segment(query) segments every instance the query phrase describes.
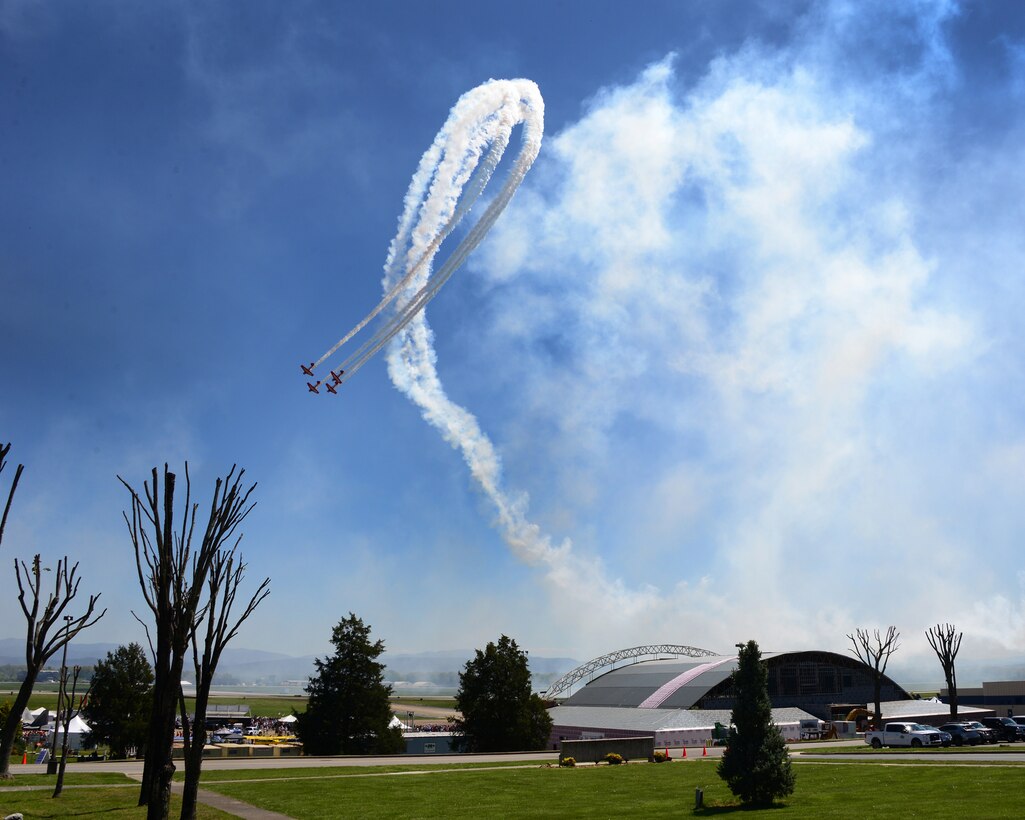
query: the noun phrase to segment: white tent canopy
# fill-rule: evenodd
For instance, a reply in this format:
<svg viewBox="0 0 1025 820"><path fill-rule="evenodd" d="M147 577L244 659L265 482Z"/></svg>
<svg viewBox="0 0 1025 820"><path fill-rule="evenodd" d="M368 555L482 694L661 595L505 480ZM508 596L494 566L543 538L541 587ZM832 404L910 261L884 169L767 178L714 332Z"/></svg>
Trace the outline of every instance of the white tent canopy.
<svg viewBox="0 0 1025 820"><path fill-rule="evenodd" d="M91 731L91 727L79 716L75 715L71 720L68 727L68 748L76 751L81 749L84 737ZM59 733L58 742L63 744L64 730L62 722L58 728ZM50 733L54 730L51 728Z"/></svg>
<svg viewBox="0 0 1025 820"><path fill-rule="evenodd" d="M410 730L410 727L403 723L398 717L393 715L393 717L389 724L389 728L393 728L398 727L403 730Z"/></svg>
<svg viewBox="0 0 1025 820"><path fill-rule="evenodd" d="M292 715L288 715L283 717L278 720L279 723L284 723L288 724L295 723L297 720L296 716Z"/></svg>

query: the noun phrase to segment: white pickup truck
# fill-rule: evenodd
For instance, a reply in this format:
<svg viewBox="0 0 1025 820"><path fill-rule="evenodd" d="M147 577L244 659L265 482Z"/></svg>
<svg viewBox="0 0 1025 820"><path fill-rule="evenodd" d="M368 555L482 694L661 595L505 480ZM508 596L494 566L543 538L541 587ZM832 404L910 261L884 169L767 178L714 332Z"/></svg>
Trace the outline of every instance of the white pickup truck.
<svg viewBox="0 0 1025 820"><path fill-rule="evenodd" d="M870 731L865 733L865 742L877 749L887 746L902 747L929 747L942 745L942 735L934 728L911 722L892 722L885 724L883 731Z"/></svg>

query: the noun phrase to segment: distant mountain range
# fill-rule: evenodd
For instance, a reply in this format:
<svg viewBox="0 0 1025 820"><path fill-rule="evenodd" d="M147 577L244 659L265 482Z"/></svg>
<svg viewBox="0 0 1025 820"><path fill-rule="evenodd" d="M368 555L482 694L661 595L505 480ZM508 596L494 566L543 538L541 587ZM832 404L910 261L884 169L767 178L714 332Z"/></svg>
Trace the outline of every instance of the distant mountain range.
<svg viewBox="0 0 1025 820"><path fill-rule="evenodd" d="M297 682L303 685L314 672L314 655L296 657L269 651L227 647L223 653L215 682L228 685L241 684L284 685ZM425 682L437 686L454 688L458 687L458 675L474 654L474 650L445 650L416 653L384 653L381 658L386 666L385 679L410 683ZM542 688L580 663L574 659L530 656L529 661L535 688ZM72 643L68 649L67 665L91 666L117 649L118 643ZM0 638L0 665L24 666L24 642L18 639ZM60 667L60 653L51 659L50 668Z"/></svg>
<svg viewBox="0 0 1025 820"><path fill-rule="evenodd" d="M228 647L223 654L215 683L228 686L238 684L281 686L304 686L314 671L314 655L296 657L270 651ZM458 686L458 675L474 655L474 650L443 650L414 653L385 652L381 657L386 666L386 680L408 686L424 684L455 690ZM958 684L963 688L980 686L982 681L1025 680L1025 662L1003 659L974 659L957 663ZM542 690L563 674L581 664L579 660L563 657L545 657L530 655L529 662L535 690ZM896 662L890 675L899 683L915 691L943 687L942 674L938 665L902 667ZM92 666L119 646L113 643L72 643L68 650L68 665ZM24 667L24 643L22 639L0 638L0 666ZM59 668L60 653L51 659L50 668Z"/></svg>

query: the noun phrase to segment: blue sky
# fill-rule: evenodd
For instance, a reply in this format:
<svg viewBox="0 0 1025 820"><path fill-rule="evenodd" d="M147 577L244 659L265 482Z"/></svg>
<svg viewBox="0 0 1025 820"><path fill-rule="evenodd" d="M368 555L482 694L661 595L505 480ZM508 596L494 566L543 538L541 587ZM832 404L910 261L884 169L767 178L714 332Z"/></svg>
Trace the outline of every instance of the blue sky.
<svg viewBox="0 0 1025 820"><path fill-rule="evenodd" d="M27 468L4 543L4 561L38 552L82 561L83 588L100 591L110 611L91 640L140 640L129 610L142 607L116 474L140 485L155 464L189 462L200 497L235 462L259 485L242 546L254 583L269 574L273 592L236 644L295 654L326 652L331 626L352 609L394 650L470 648L508 633L533 653L586 658L628 645L676 641L723 651L751 637L768 649L845 649L853 628L897 625L905 664L930 663L924 628L950 620L965 631L962 656L1021 658L1025 637L1025 382L1023 342L1025 14L1017 3L769 2L522 3L503 7L465 3L42 3L5 0L0 9L0 435ZM383 264L413 171L460 95L492 77L533 79L545 100L545 135L539 158L495 228L426 310L445 391L474 417L501 460L501 492L548 550L543 560L523 561L461 456L393 385L381 354L332 397L308 395L298 370L349 330L380 299ZM0 634L21 631L11 571L0 576Z"/></svg>

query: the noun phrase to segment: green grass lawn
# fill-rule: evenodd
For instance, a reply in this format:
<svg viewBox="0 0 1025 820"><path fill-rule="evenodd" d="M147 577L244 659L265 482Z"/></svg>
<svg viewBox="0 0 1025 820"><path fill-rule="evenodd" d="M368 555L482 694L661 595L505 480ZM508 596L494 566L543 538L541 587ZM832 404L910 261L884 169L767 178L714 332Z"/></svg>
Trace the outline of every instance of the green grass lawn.
<svg viewBox="0 0 1025 820"><path fill-rule="evenodd" d="M72 771L72 766L69 766L65 774L64 785L121 785L134 782L121 773L111 772L90 772ZM30 786L54 786L56 779L56 775L38 774L19 774L16 768L12 767L13 781L0 781L0 792L6 787L15 786L19 787Z"/></svg>
<svg viewBox="0 0 1025 820"><path fill-rule="evenodd" d="M511 763L495 769L488 765L418 766L207 772L201 786L295 818L335 818L532 817L589 818L597 816L658 817L686 815L700 817L731 813L741 808L715 773L715 761L700 760L659 765L642 763L570 769ZM1020 794L1021 770L1018 766L951 764L895 766L883 763L794 762L798 789L774 809L744 811L745 816L784 811L787 818L862 818L867 815L959 819L966 816L1017 817L1022 815ZM122 776L102 773L69 773L65 793L54 801L49 791L13 792L0 783L0 816L20 810L27 818L88 817L104 818L143 817L145 812L135 806L138 786ZM16 776L16 786L53 783L44 775ZM705 807L694 811L694 790L704 789ZM201 807L200 818L219 818L227 815Z"/></svg>
<svg viewBox="0 0 1025 820"><path fill-rule="evenodd" d="M418 706L449 709L455 709L455 697L442 697L438 696L432 697L402 696L392 696L390 700L394 707L403 707L407 709L414 709Z"/></svg>
<svg viewBox="0 0 1025 820"><path fill-rule="evenodd" d="M19 811L28 820L38 818L95 818L99 819L144 818L147 810L136 806L140 785L123 775L111 773L74 774L68 773L65 778L65 789L57 799L51 797L55 777L43 775L17 775L14 781L0 781L0 818ZM233 816L201 805L196 813L203 820L219 820ZM23 791L12 791L9 787L37 786L47 786L45 790ZM180 800L172 797L171 817L180 815Z"/></svg>
<svg viewBox="0 0 1025 820"><path fill-rule="evenodd" d="M293 709L298 712L305 711L307 700L306 696L269 695L248 695L244 697L211 697L210 705L232 705L245 704L250 706L251 714L256 717L276 717L290 714ZM57 693L43 690L37 684L28 705L31 709L47 708L52 710L56 709ZM194 711L194 698L186 698L187 708ZM0 695L0 700L8 700L13 702L14 695Z"/></svg>
<svg viewBox="0 0 1025 820"><path fill-rule="evenodd" d="M364 777L368 775L399 774L409 774L447 770L469 770L485 768L526 767L532 768L541 764L519 760L512 760L482 763L463 763L441 764L434 763L385 765L368 767L354 766L344 766L286 769L262 768L227 770L208 770L202 776L202 785L205 789L207 783L225 783L235 781L295 779L328 779L340 777ZM184 772L180 769L174 773L174 780L184 780Z"/></svg>
<svg viewBox="0 0 1025 820"><path fill-rule="evenodd" d="M301 713L306 710L307 700L306 695L273 695L252 694L238 697L211 696L210 705L232 705L245 704L250 706L251 714L255 717L277 717L290 714L294 711ZM441 708L454 708L454 698L434 697L397 696L390 699L396 712L415 711L418 706ZM37 685L34 689L29 705L32 709L44 707L52 710L56 708L57 695L56 691L47 691L46 685ZM194 710L194 698L186 698L187 709ZM8 700L13 702L14 694L9 695L0 695L0 700ZM438 721L436 717L422 715L422 719Z"/></svg>
<svg viewBox="0 0 1025 820"><path fill-rule="evenodd" d="M677 815L711 816L739 810L739 806L717 775L712 760L658 765L638 763L615 767L469 769L417 774L381 774L375 769L364 769L351 776L314 779L279 770L280 780L217 782L212 772L202 786L296 818L542 817L587 818L598 816L657 817ZM903 817L960 818L977 814L982 805L986 817L1021 817L1020 769L989 766L891 766L872 764L796 763L797 791L784 802L786 818L862 818L867 815ZM706 808L694 813L694 788L704 788ZM746 812L747 816L781 808Z"/></svg>

